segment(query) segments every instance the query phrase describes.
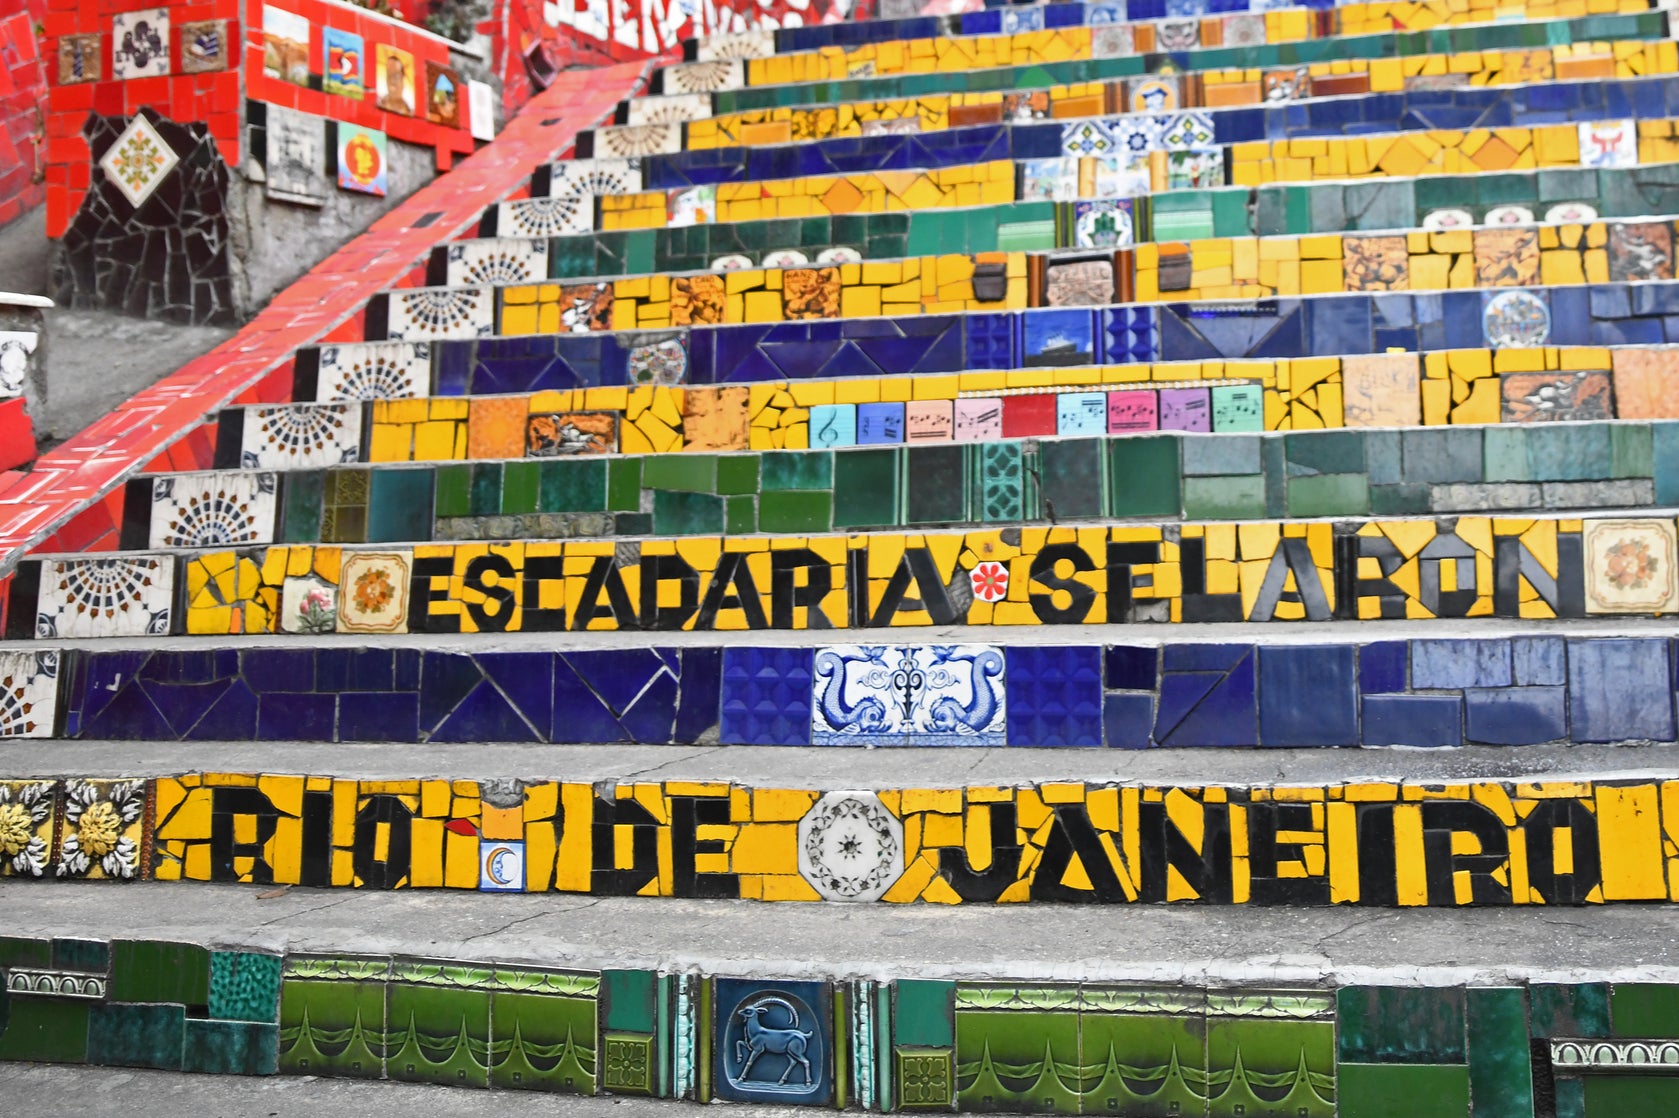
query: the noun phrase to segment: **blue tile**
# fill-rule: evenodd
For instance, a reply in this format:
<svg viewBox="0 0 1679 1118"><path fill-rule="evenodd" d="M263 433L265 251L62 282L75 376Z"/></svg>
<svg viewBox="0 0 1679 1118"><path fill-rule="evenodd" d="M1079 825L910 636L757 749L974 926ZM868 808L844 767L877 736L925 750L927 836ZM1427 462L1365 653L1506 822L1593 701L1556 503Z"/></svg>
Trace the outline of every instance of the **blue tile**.
<svg viewBox="0 0 1679 1118"><path fill-rule="evenodd" d="M544 651L519 653L480 653L473 659L487 678L525 719L546 736L552 721L553 695L553 653Z"/></svg>
<svg viewBox="0 0 1679 1118"><path fill-rule="evenodd" d="M345 742L376 742L417 743L420 739L420 696L416 693L356 693L343 695L339 700L337 740Z"/></svg>
<svg viewBox="0 0 1679 1118"><path fill-rule="evenodd" d="M420 725L428 731L438 726L455 707L483 678L482 673L470 656L450 652L428 651L424 654L419 691L420 703L418 715Z"/></svg>
<svg viewBox="0 0 1679 1118"><path fill-rule="evenodd" d="M1159 648L1151 646L1134 646L1114 645L1107 648L1105 654L1105 687L1115 690L1137 690L1154 691L1157 685L1157 672L1160 655Z"/></svg>
<svg viewBox="0 0 1679 1118"><path fill-rule="evenodd" d="M1242 658L1221 671L1172 671L1173 648L1167 647L1167 667L1160 686L1159 705L1153 737L1161 746L1249 746L1258 744L1255 658L1250 646L1239 646ZM1218 649L1222 646L1199 646L1205 649Z"/></svg>
<svg viewBox="0 0 1679 1118"><path fill-rule="evenodd" d="M1153 746L1152 734L1154 697L1150 694L1132 693L1111 693L1104 697L1104 725L1107 745L1111 748L1143 749Z"/></svg>
<svg viewBox="0 0 1679 1118"><path fill-rule="evenodd" d="M1465 694L1466 716L1466 738L1470 743L1501 745L1535 744L1567 738L1565 687L1508 687L1489 689L1466 689Z"/></svg>
<svg viewBox="0 0 1679 1118"><path fill-rule="evenodd" d="M1163 668L1164 672L1199 671L1229 671L1251 655L1252 646L1245 644L1168 644L1163 647Z"/></svg>
<svg viewBox="0 0 1679 1118"><path fill-rule="evenodd" d="M1367 695L1362 701L1362 744L1372 746L1393 745L1416 746L1457 746L1462 744L1463 701L1459 696L1413 695Z"/></svg>
<svg viewBox="0 0 1679 1118"><path fill-rule="evenodd" d="M684 648L679 654L679 695L672 741L679 743L693 743L717 726L720 714L722 649L716 647Z"/></svg>
<svg viewBox="0 0 1679 1118"><path fill-rule="evenodd" d="M260 693L272 691L306 693L315 691L315 651L309 648L284 649L263 648L246 650L241 653L241 674L253 691Z"/></svg>
<svg viewBox="0 0 1679 1118"><path fill-rule="evenodd" d="M824 983L804 981L771 982L716 977L713 982L714 1020L700 1025L713 1031L713 1084L718 1097L737 1101L823 1105L831 1099L834 1044L833 1016ZM770 1030L798 1030L806 1064L796 1064L788 1055L763 1055L766 1066L756 1066L746 1075L746 1063L757 1050L746 1042L744 1030L749 1017Z"/></svg>
<svg viewBox="0 0 1679 1118"><path fill-rule="evenodd" d="M542 742L546 735L526 720L491 681L483 680L467 694L427 737L427 742Z"/></svg>
<svg viewBox="0 0 1679 1118"><path fill-rule="evenodd" d="M1564 642L1562 638L1513 638L1511 642L1514 682L1518 685L1557 685L1565 682L1565 665Z"/></svg>
<svg viewBox="0 0 1679 1118"><path fill-rule="evenodd" d="M669 744L673 742L679 682L673 673L667 672L654 677L643 692L623 711L618 720L630 741L642 744Z"/></svg>
<svg viewBox="0 0 1679 1118"><path fill-rule="evenodd" d="M269 691L259 695L255 738L266 741L319 741L328 742L336 740L336 717L338 697L332 694L300 694Z"/></svg>
<svg viewBox="0 0 1679 1118"><path fill-rule="evenodd" d="M1351 746L1359 743L1357 696L1354 678L1354 648L1350 645L1308 646L1282 645L1259 648L1260 742L1267 746Z"/></svg>
<svg viewBox="0 0 1679 1118"><path fill-rule="evenodd" d="M1384 641L1363 646L1359 652L1360 690L1365 694L1395 693L1406 690L1407 657L1410 645L1405 641Z"/></svg>
<svg viewBox="0 0 1679 1118"><path fill-rule="evenodd" d="M1511 647L1508 640L1434 639L1416 639L1411 646L1412 687L1419 690L1500 687L1513 683Z"/></svg>
<svg viewBox="0 0 1679 1118"><path fill-rule="evenodd" d="M317 689L323 692L364 691L389 691L393 689L394 673L394 661L393 650L386 648L321 648L316 651L316 669Z"/></svg>
<svg viewBox="0 0 1679 1118"><path fill-rule="evenodd" d="M564 659L602 700L608 708L616 712L626 711L644 688L658 676L670 673L671 667L653 648L590 650L566 653Z"/></svg>
<svg viewBox="0 0 1679 1118"><path fill-rule="evenodd" d="M1568 675L1571 740L1578 742L1612 742L1639 740L1674 741L1675 725L1667 640L1655 639L1586 639L1568 641Z"/></svg>
<svg viewBox="0 0 1679 1118"><path fill-rule="evenodd" d="M814 648L769 648L728 646L723 650L721 722L720 741L725 744L808 745L811 740L811 690Z"/></svg>
<svg viewBox="0 0 1679 1118"><path fill-rule="evenodd" d="M1102 649L1097 646L1047 646L1025 645L1005 649L1008 740L1009 745L1031 747L1064 746L1100 746L1103 741Z"/></svg>
<svg viewBox="0 0 1679 1118"><path fill-rule="evenodd" d="M893 445L901 443L904 437L904 406L902 402L862 403L857 408L857 445Z"/></svg>

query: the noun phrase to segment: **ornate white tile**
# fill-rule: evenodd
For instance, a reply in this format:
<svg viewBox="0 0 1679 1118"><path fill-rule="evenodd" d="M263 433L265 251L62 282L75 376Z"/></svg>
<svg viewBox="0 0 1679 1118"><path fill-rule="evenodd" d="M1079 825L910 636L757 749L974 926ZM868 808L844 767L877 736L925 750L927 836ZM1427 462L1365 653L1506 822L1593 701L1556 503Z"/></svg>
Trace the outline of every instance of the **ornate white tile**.
<svg viewBox="0 0 1679 1118"><path fill-rule="evenodd" d="M1005 662L1000 648L983 645L942 645L911 647L843 645L817 649L812 686L812 742L819 745L1003 745L1006 738Z"/></svg>
<svg viewBox="0 0 1679 1118"><path fill-rule="evenodd" d="M38 334L31 331L0 331L0 398L12 398L22 394L26 383L31 357L38 345Z"/></svg>
<svg viewBox="0 0 1679 1118"><path fill-rule="evenodd" d="M875 793L867 791L837 791L824 794L798 822L798 872L826 900L864 902L878 900L904 872L903 824L884 805Z"/></svg>
<svg viewBox="0 0 1679 1118"><path fill-rule="evenodd" d="M593 233L594 223L593 194L573 193L555 197L543 197L499 203L496 228L501 236L532 237L547 237Z"/></svg>
<svg viewBox="0 0 1679 1118"><path fill-rule="evenodd" d="M245 408L241 448L241 467L245 469L302 469L321 468L360 461L363 404L357 402L332 404L307 403Z"/></svg>
<svg viewBox="0 0 1679 1118"><path fill-rule="evenodd" d="M116 14L113 18L111 31L112 77L119 80L147 77L164 77L170 75L170 20L168 7L160 7Z"/></svg>
<svg viewBox="0 0 1679 1118"><path fill-rule="evenodd" d="M1134 55L1135 49L1133 29L1129 24L1119 23L1110 23L1092 27L1091 35L1091 50L1093 58L1108 58Z"/></svg>
<svg viewBox="0 0 1679 1118"><path fill-rule="evenodd" d="M604 157L621 158L674 153L682 151L682 129L680 124L660 123L659 124L627 125L597 128L594 132L594 148Z"/></svg>
<svg viewBox="0 0 1679 1118"><path fill-rule="evenodd" d="M664 69L664 89L670 93L705 93L745 88L745 64L741 59L700 61L673 65Z"/></svg>
<svg viewBox="0 0 1679 1118"><path fill-rule="evenodd" d="M1597 614L1669 613L1679 607L1679 541L1673 520L1587 520L1583 523L1587 612Z"/></svg>
<svg viewBox="0 0 1679 1118"><path fill-rule="evenodd" d="M337 593L337 627L340 632L373 633L394 633L407 631L408 590L412 563L412 551L346 553L342 562Z"/></svg>
<svg viewBox="0 0 1679 1118"><path fill-rule="evenodd" d="M103 558L79 558L41 561L35 637L45 639L69 639L169 635L173 613L175 563L171 556L130 556Z"/></svg>
<svg viewBox="0 0 1679 1118"><path fill-rule="evenodd" d="M686 121L708 118L712 115L711 98L707 92L692 93L676 93L660 96L635 97L628 102L628 124L632 126L654 124L679 124Z"/></svg>
<svg viewBox="0 0 1679 1118"><path fill-rule="evenodd" d="M563 161L550 164L549 185L546 196L552 198L574 195L588 197L606 194L637 193L643 188L643 173L640 158L599 158L593 159Z"/></svg>
<svg viewBox="0 0 1679 1118"><path fill-rule="evenodd" d="M756 29L736 33L716 35L701 39L698 44L697 57L700 61L743 59L768 57L776 53L773 29Z"/></svg>
<svg viewBox="0 0 1679 1118"><path fill-rule="evenodd" d="M225 471L166 475L153 479L149 546L155 548L208 548L238 544L272 542L277 508L277 485L274 473Z"/></svg>
<svg viewBox="0 0 1679 1118"><path fill-rule="evenodd" d="M492 289L479 287L409 289L390 292L386 336L390 340L460 340L491 336L494 332L494 299Z"/></svg>
<svg viewBox="0 0 1679 1118"><path fill-rule="evenodd" d="M1263 45L1266 41L1266 30L1265 19L1262 13L1248 12L1228 14L1222 17L1222 47L1226 48Z"/></svg>
<svg viewBox="0 0 1679 1118"><path fill-rule="evenodd" d="M546 239L524 239L509 237L500 237L454 242L447 247L447 285L499 285L524 283L548 279L548 247Z"/></svg>
<svg viewBox="0 0 1679 1118"><path fill-rule="evenodd" d="M115 184L133 206L138 208L150 195L179 162L179 156L163 139L143 114L137 114L100 160L100 167L108 179Z"/></svg>
<svg viewBox="0 0 1679 1118"><path fill-rule="evenodd" d="M316 399L320 402L356 400L414 398L429 395L431 374L431 355L429 342L393 342L355 343L323 346L319 351Z"/></svg>
<svg viewBox="0 0 1679 1118"><path fill-rule="evenodd" d="M59 678L59 654L55 651L20 651L0 653L0 737L53 737Z"/></svg>

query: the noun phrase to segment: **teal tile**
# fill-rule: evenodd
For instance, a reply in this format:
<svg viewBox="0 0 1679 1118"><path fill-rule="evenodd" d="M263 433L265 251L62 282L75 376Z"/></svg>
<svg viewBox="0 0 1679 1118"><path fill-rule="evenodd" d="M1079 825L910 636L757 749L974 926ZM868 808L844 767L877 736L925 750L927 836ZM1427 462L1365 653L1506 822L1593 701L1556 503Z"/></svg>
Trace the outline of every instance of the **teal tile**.
<svg viewBox="0 0 1679 1118"><path fill-rule="evenodd" d="M646 489L714 494L716 490L716 457L708 454L651 454L642 459L641 486Z"/></svg>
<svg viewBox="0 0 1679 1118"><path fill-rule="evenodd" d="M53 967L87 971L108 972L112 963L112 951L110 941L72 938L56 938L51 941Z"/></svg>
<svg viewBox="0 0 1679 1118"><path fill-rule="evenodd" d="M1183 515L1189 519L1236 519L1263 518L1266 514L1265 485L1263 476L1254 474L1223 477L1212 476L1185 478L1183 494Z"/></svg>
<svg viewBox="0 0 1679 1118"><path fill-rule="evenodd" d="M1535 983L1529 985L1530 1017L1530 1032L1535 1038L1568 1037L1601 1038L1610 1037L1609 986L1601 983L1565 984Z"/></svg>
<svg viewBox="0 0 1679 1118"><path fill-rule="evenodd" d="M1537 481L1606 479L1613 476L1613 457L1609 429L1606 424L1541 424L1532 426L1528 431L1529 467L1532 479Z"/></svg>
<svg viewBox="0 0 1679 1118"><path fill-rule="evenodd" d="M242 952L212 952L210 956L210 981L208 1005L210 1017L223 1020L269 1023L276 1021L280 996L281 960L280 955Z"/></svg>
<svg viewBox="0 0 1679 1118"><path fill-rule="evenodd" d="M394 469L371 471L366 534L367 542L403 542L422 541L430 538L434 472L428 469Z"/></svg>
<svg viewBox="0 0 1679 1118"><path fill-rule="evenodd" d="M1526 481L1531 480L1527 446L1527 432L1523 427L1512 425L1487 428L1483 435L1483 477L1486 482Z"/></svg>
<svg viewBox="0 0 1679 1118"><path fill-rule="evenodd" d="M764 453L760 460L760 487L763 492L802 490L828 490L833 487L834 471L834 455L832 451L791 451Z"/></svg>
<svg viewBox="0 0 1679 1118"><path fill-rule="evenodd" d="M770 533L804 533L827 532L832 528L832 494L827 492L777 492L765 491L758 497L758 531Z"/></svg>
<svg viewBox="0 0 1679 1118"><path fill-rule="evenodd" d="M209 1003L210 967L209 952L201 946L178 943L118 940L112 943L112 972L109 996L113 1002L170 1002L203 1007Z"/></svg>
<svg viewBox="0 0 1679 1118"><path fill-rule="evenodd" d="M1651 427L1647 424L1627 425L1618 425L1611 426L1612 460L1612 469L1614 478L1647 478L1652 476L1654 471Z"/></svg>
<svg viewBox="0 0 1679 1118"><path fill-rule="evenodd" d="M1103 462L1106 439L1055 439L1039 443L1037 468L1043 516L1055 522L1071 519L1092 519L1104 515ZM923 475L912 460L910 476L919 480Z"/></svg>
<svg viewBox="0 0 1679 1118"><path fill-rule="evenodd" d="M506 463L504 467L500 513L508 515L520 515L537 512L540 504L541 463L537 461Z"/></svg>
<svg viewBox="0 0 1679 1118"><path fill-rule="evenodd" d="M185 1038L182 1070L187 1072L248 1075L272 1075L278 1072L278 1025L239 1021L190 1019L185 1022Z"/></svg>
<svg viewBox="0 0 1679 1118"><path fill-rule="evenodd" d="M1370 486L1370 512L1376 515L1402 515L1425 514L1433 510L1431 487L1424 483L1403 483Z"/></svg>
<svg viewBox="0 0 1679 1118"><path fill-rule="evenodd" d="M703 493L656 490L654 494L653 515L653 532L658 535L668 536L722 533L725 526L724 499Z"/></svg>
<svg viewBox="0 0 1679 1118"><path fill-rule="evenodd" d="M87 1062L103 1066L123 1066L181 1070L184 1052L185 1008L181 1005L138 1005L98 1004L88 1014L87 1037Z"/></svg>
<svg viewBox="0 0 1679 1118"><path fill-rule="evenodd" d="M281 491L283 499L279 543L310 543L319 541L324 493L324 473L320 471L297 471L284 474Z"/></svg>
<svg viewBox="0 0 1679 1118"><path fill-rule="evenodd" d="M604 511L607 507L608 461L600 458L547 460L540 464L540 488L539 507L541 512L589 512ZM635 498L639 502L639 481L634 488Z"/></svg>
<svg viewBox="0 0 1679 1118"><path fill-rule="evenodd" d="M1556 1118L1587 1118L1586 1110L1585 1085L1581 1079L1558 1079L1555 1084L1555 1106Z"/></svg>
<svg viewBox="0 0 1679 1118"><path fill-rule="evenodd" d="M1367 477L1363 473L1351 474L1328 474L1289 478L1287 485L1287 510L1290 517L1317 517L1343 515L1361 515L1370 512L1369 486Z"/></svg>
<svg viewBox="0 0 1679 1118"><path fill-rule="evenodd" d="M1343 1062L1432 1064L1461 1063L1465 1056L1465 1014L1463 989L1454 987L1425 987L1351 986L1337 990L1338 1060Z"/></svg>
<svg viewBox="0 0 1679 1118"><path fill-rule="evenodd" d="M1679 985L1654 983L1615 983L1611 996L1612 1035L1616 1037L1639 1038L1679 1038Z"/></svg>
<svg viewBox="0 0 1679 1118"><path fill-rule="evenodd" d="M1283 440L1288 476L1293 477L1326 474L1363 474L1367 469L1363 432L1331 430L1284 435Z"/></svg>
<svg viewBox="0 0 1679 1118"><path fill-rule="evenodd" d="M1337 1067L1336 1095L1338 1118L1467 1118L1469 1111L1469 1068L1460 1065L1402 1064L1363 1064L1342 1062Z"/></svg>
<svg viewBox="0 0 1679 1118"><path fill-rule="evenodd" d="M644 970L606 970L601 973L601 989L604 1000L602 1015L603 1027L609 1030L644 1033L654 1032L656 973Z"/></svg>
<svg viewBox="0 0 1679 1118"><path fill-rule="evenodd" d="M973 471L976 481L979 518L986 523L1008 523L1020 521L1026 514L1026 509L1036 503L1027 499L1026 473L1022 445L1017 441L987 443L971 451L977 458L977 465Z"/></svg>
<svg viewBox="0 0 1679 1118"><path fill-rule="evenodd" d="M469 514L479 516L498 515L501 510L502 464L493 462L477 462L471 464L471 475L469 505Z"/></svg>
<svg viewBox="0 0 1679 1118"><path fill-rule="evenodd" d="M1476 1118L1534 1118L1534 1098L1525 995L1522 987L1472 987L1467 991L1466 1018L1471 1104Z"/></svg>
<svg viewBox="0 0 1679 1118"><path fill-rule="evenodd" d="M1147 516L1177 516L1181 509L1180 468L1178 439L1170 436L1116 438L1108 440L1111 514L1120 517Z"/></svg>
<svg viewBox="0 0 1679 1118"><path fill-rule="evenodd" d="M892 1024L894 1041L905 1045L929 1047L947 1047L953 1044L953 1007L955 986L953 982L933 980L900 980L894 983L895 1009Z"/></svg>
<svg viewBox="0 0 1679 1118"><path fill-rule="evenodd" d="M640 508L642 458L637 457L611 458L609 465L606 511L637 512Z"/></svg>
<svg viewBox="0 0 1679 1118"><path fill-rule="evenodd" d="M756 454L725 455L717 459L716 492L723 495L739 495L756 494L759 489L760 459Z"/></svg>
<svg viewBox="0 0 1679 1118"><path fill-rule="evenodd" d="M835 461L833 524L836 528L890 526L898 524L898 451L894 448L887 449L847 451Z"/></svg>

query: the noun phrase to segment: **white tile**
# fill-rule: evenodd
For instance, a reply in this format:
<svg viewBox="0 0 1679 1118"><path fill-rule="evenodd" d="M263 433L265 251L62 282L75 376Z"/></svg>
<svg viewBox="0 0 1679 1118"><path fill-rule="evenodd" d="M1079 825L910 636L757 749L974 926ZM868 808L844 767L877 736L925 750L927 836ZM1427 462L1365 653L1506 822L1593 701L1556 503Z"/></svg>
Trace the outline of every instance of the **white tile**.
<svg viewBox="0 0 1679 1118"><path fill-rule="evenodd" d="M35 636L42 639L70 639L169 635L174 606L175 562L171 555L97 558L75 558L41 561Z"/></svg>
<svg viewBox="0 0 1679 1118"><path fill-rule="evenodd" d="M144 203L179 162L179 156L163 139L143 114L137 114L100 160L100 166L105 175L123 194L136 209Z"/></svg>
<svg viewBox="0 0 1679 1118"><path fill-rule="evenodd" d="M116 14L113 18L111 32L112 77L119 80L147 77L165 77L171 73L170 54L170 17L168 8L160 7Z"/></svg>
<svg viewBox="0 0 1679 1118"><path fill-rule="evenodd" d="M494 299L492 289L483 287L407 289L389 292L389 308L387 327L387 340L466 340L490 336L494 334Z"/></svg>
<svg viewBox="0 0 1679 1118"><path fill-rule="evenodd" d="M502 236L529 237L545 237L590 234L594 228L594 210L593 195L588 193L572 193L562 196L536 198L499 203L496 228Z"/></svg>
<svg viewBox="0 0 1679 1118"><path fill-rule="evenodd" d="M1000 648L984 645L878 646L842 645L817 649L812 682L812 742L818 745L1002 745L1006 738L1005 662Z"/></svg>
<svg viewBox="0 0 1679 1118"><path fill-rule="evenodd" d="M363 404L356 402L331 404L307 403L245 408L241 448L241 467L245 469L314 469L360 461Z"/></svg>
<svg viewBox="0 0 1679 1118"><path fill-rule="evenodd" d="M0 737L53 737L59 677L59 654L55 651L19 651L0 653Z"/></svg>
<svg viewBox="0 0 1679 1118"><path fill-rule="evenodd" d="M887 809L875 793L867 791L835 791L824 794L797 823L799 873L825 900L862 902L878 900L902 874L905 866L902 822Z"/></svg>
<svg viewBox="0 0 1679 1118"><path fill-rule="evenodd" d="M773 29L755 29L747 31L701 38L698 43L697 58L702 61L757 58L768 57L776 53Z"/></svg>
<svg viewBox="0 0 1679 1118"><path fill-rule="evenodd" d="M745 62L739 59L699 61L673 65L664 69L664 89L669 93L705 93L745 88Z"/></svg>
<svg viewBox="0 0 1679 1118"><path fill-rule="evenodd" d="M682 151L682 129L680 124L671 123L598 127L594 132L594 149L604 157L621 158L674 153Z"/></svg>
<svg viewBox="0 0 1679 1118"><path fill-rule="evenodd" d="M707 92L676 93L660 96L635 97L628 102L628 125L673 124L707 118L712 115L711 98Z"/></svg>
<svg viewBox="0 0 1679 1118"><path fill-rule="evenodd" d="M448 245L446 256L447 267L446 282L449 286L468 285L502 285L548 280L547 240L541 238L527 239L508 236L455 242Z"/></svg>
<svg viewBox="0 0 1679 1118"><path fill-rule="evenodd" d="M274 473L220 471L159 476L154 479L148 545L154 548L207 548L249 543L268 543L273 541L277 507L277 483Z"/></svg>
<svg viewBox="0 0 1679 1118"><path fill-rule="evenodd" d="M324 346L320 348L316 392L317 401L417 398L429 395L431 375L431 350L428 342L392 342L352 343Z"/></svg>

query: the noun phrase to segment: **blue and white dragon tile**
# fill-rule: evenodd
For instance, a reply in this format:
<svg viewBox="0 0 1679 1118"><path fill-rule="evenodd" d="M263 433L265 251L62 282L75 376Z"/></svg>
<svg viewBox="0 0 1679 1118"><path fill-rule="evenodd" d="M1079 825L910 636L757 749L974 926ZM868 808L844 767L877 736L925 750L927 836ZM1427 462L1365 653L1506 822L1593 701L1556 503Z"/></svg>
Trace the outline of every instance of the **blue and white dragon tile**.
<svg viewBox="0 0 1679 1118"><path fill-rule="evenodd" d="M841 645L821 648L816 652L812 685L812 743L819 745L981 746L1006 744L1005 660L1000 648L984 645L879 646Z"/></svg>

